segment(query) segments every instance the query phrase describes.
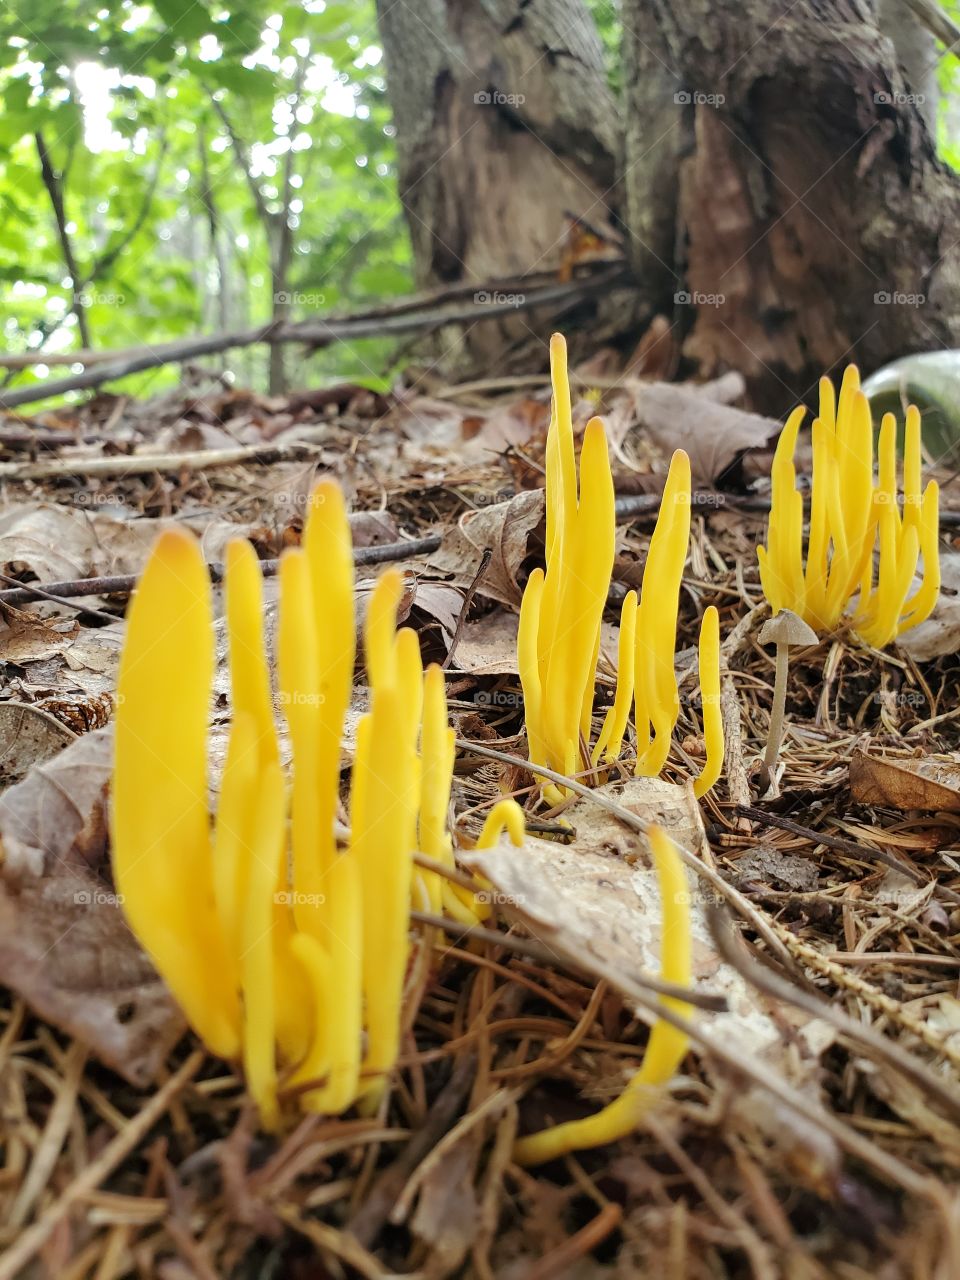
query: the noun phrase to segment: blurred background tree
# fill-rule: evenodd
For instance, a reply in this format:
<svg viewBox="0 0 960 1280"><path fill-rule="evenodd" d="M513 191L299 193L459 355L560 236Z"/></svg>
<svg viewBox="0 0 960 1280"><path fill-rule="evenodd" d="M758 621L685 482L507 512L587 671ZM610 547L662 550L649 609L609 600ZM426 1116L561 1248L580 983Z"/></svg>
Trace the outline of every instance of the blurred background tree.
<svg viewBox="0 0 960 1280"><path fill-rule="evenodd" d="M261 7L250 0L102 0L13 0L0 10L0 305L6 352L123 348L353 308L414 290L535 272L564 273L579 250L576 232L632 263L633 285L569 317L600 339L633 346L652 314L667 313L691 369L744 368L756 403L775 408L808 384L809 374L852 352L869 367L906 351L960 343L957 193L957 93L950 10L927 0L885 0L880 14L848 0L727 6L684 0L312 0ZM301 356L296 348L253 346L218 359L241 381L276 392L336 375L383 387L408 349L386 339L370 339ZM540 330L537 317L520 315L439 335L433 352L462 369L523 365ZM171 368L133 375L123 387L143 395L176 379ZM924 294L923 307L877 305L876 294ZM6 374L19 385L48 375L43 364ZM688 305L683 298L728 296L724 307Z"/></svg>

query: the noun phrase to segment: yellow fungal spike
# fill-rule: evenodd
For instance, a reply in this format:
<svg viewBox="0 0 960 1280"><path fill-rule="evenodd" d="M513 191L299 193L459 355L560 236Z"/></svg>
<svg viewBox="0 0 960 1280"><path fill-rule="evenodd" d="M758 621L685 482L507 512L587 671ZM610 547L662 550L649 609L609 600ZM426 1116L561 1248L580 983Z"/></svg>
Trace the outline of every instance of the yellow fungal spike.
<svg viewBox="0 0 960 1280"><path fill-rule="evenodd" d="M342 492L333 481L320 482L312 492L304 528L303 543L312 588L313 620L312 628L316 642L317 673L315 679L320 701L315 729L317 734L316 785L318 796L318 819L324 847L317 855L322 866L328 867L334 856L333 830L339 786L341 734L351 695L356 649L352 539Z"/></svg>
<svg viewBox="0 0 960 1280"><path fill-rule="evenodd" d="M577 508L578 496L571 402L567 364L567 351L565 338L556 332L550 342L551 377L553 397L550 431L555 443L560 484L555 493L557 501L552 514L553 528L548 514L548 546L551 545L551 532L555 538L564 536Z"/></svg>
<svg viewBox="0 0 960 1280"><path fill-rule="evenodd" d="M303 549L290 549L282 555L279 570L280 599L277 642L280 699L289 728L293 757L293 776L291 818L293 869L294 917L298 928L317 934L323 912L325 871L332 857L333 833L322 822L320 791L317 784L319 765L319 727L322 696L318 686L317 644L309 566Z"/></svg>
<svg viewBox="0 0 960 1280"><path fill-rule="evenodd" d="M207 795L207 725L213 674L213 623L209 577L196 539L183 530L163 532L149 558L129 612L125 643L119 669L111 807L112 853L115 880L129 922L193 1026L212 1052L229 1059L240 1051L239 975L216 914Z"/></svg>
<svg viewBox="0 0 960 1280"><path fill-rule="evenodd" d="M355 787L363 776L362 791L367 800L360 812L351 811L351 847L361 868L364 906L363 931L364 946L363 969L368 1041L363 1073L374 1078L365 1080L363 1089L379 1096L398 1053L402 994L408 953L408 927L416 806L416 773L413 746L403 742L404 717L396 687L375 689L371 728L362 740L358 732L354 771Z"/></svg>
<svg viewBox="0 0 960 1280"><path fill-rule="evenodd" d="M607 712L602 729L592 756L592 763L597 764L602 757L608 763L616 760L619 756L634 694L634 675L638 598L636 590L630 590L622 603L618 644L618 658L617 679L614 702Z"/></svg>
<svg viewBox="0 0 960 1280"><path fill-rule="evenodd" d="M371 687L391 684L396 680L395 659L395 633L397 613L403 590L403 580L401 572L396 569L387 569L379 578L370 597L364 622L364 659Z"/></svg>
<svg viewBox="0 0 960 1280"><path fill-rule="evenodd" d="M455 731L449 726L444 676L441 667L433 663L424 674L423 717L421 735L421 788L419 822L419 851L449 866L453 865L452 847L446 824L455 756ZM429 909L436 914L441 910L443 881L436 873L421 871L420 875L425 886Z"/></svg>
<svg viewBox="0 0 960 1280"><path fill-rule="evenodd" d="M921 474L922 464L921 441L921 420L919 411L915 405L909 405L905 417L903 479L904 506L903 521L904 528L913 526L919 529L921 521Z"/></svg>
<svg viewBox="0 0 960 1280"><path fill-rule="evenodd" d="M822 615L825 603L828 562L829 535L827 513L827 473L832 463L831 443L826 426L818 417L812 424L812 445L813 467L811 487L811 507L808 549L804 580L804 600L807 619L813 626Z"/></svg>
<svg viewBox="0 0 960 1280"><path fill-rule="evenodd" d="M721 701L719 613L713 605L704 611L699 638L699 671L705 751L704 769L694 783L694 794L698 799L711 789L720 776L724 758L724 740Z"/></svg>
<svg viewBox="0 0 960 1280"><path fill-rule="evenodd" d="M540 614L544 582L544 571L537 567L531 572L521 600L517 644L518 667L523 695L524 717L528 743L528 758L535 763L545 763L546 759L543 720L543 697L538 653L539 649L538 636L540 625Z"/></svg>
<svg viewBox="0 0 960 1280"><path fill-rule="evenodd" d="M229 664L233 713L248 713L256 726L260 754L264 763L279 759L263 633L263 599L261 570L253 546L243 538L228 542L225 553L225 607L229 645Z"/></svg>
<svg viewBox="0 0 960 1280"><path fill-rule="evenodd" d="M314 935L300 931L293 934L289 942L291 954L302 969L309 995L309 1003L303 1006L313 1010L312 1033L304 1054L290 1084L302 1091L299 1095L304 1108L308 1110L322 1110L329 1081L333 1039L340 1033L330 1014L330 1004L337 979L330 956L322 943ZM315 1084L316 1088L304 1087Z"/></svg>
<svg viewBox="0 0 960 1280"><path fill-rule="evenodd" d="M679 708L674 661L680 586L689 542L691 479L689 457L679 449L673 455L643 574L637 623L637 653L635 681L636 714L638 733L638 757L636 770L637 776L657 776L666 761ZM642 742L641 721L648 722L653 728L653 740L647 745Z"/></svg>
<svg viewBox="0 0 960 1280"><path fill-rule="evenodd" d="M514 1148L513 1157L518 1164L529 1166L541 1164L570 1152L612 1142L633 1133L644 1114L657 1099L660 1088L672 1078L686 1054L690 1037L686 1033L659 1019L653 1027L641 1067L618 1099L591 1117L562 1124L519 1139ZM682 862L676 848L660 829L651 827L648 835L659 880L663 916L661 940L661 978L688 988L692 980L692 948L689 901L690 895ZM660 1002L682 1016L689 1017L692 1011L688 1003L678 998L664 996Z"/></svg>
<svg viewBox="0 0 960 1280"><path fill-rule="evenodd" d="M261 766L258 741L258 727L254 717L247 712L234 711L221 785L213 843L214 892L220 925L228 948L235 957L243 952L243 920L249 885L250 863L253 853L250 846L253 824L253 809Z"/></svg>
<svg viewBox="0 0 960 1280"><path fill-rule="evenodd" d="M919 545L923 560L923 575L922 584L914 594L905 601L904 616L899 628L901 634L922 622L930 615L938 599L941 582L939 555L939 489L936 481L929 481L922 500L919 533Z"/></svg>
<svg viewBox="0 0 960 1280"><path fill-rule="evenodd" d="M252 834L252 853L247 895L244 907L243 951L241 960L244 1013L243 1044L243 1063L249 1089L258 1107L263 1125L268 1130L276 1128L278 1119L276 1054L275 1050L276 1016L273 928L275 903L284 849L285 815L285 790L282 772L275 761L263 766L257 788Z"/></svg>
<svg viewBox="0 0 960 1280"><path fill-rule="evenodd" d="M819 411L818 416L832 438L836 432L836 398L833 383L829 377L823 375L819 382Z"/></svg>
<svg viewBox="0 0 960 1280"><path fill-rule="evenodd" d="M770 571L776 582L775 593L779 598L781 607L788 607L802 613L802 604L797 608L797 602L802 601L804 590L802 555L802 531L803 509L802 498L797 490L794 457L798 433L806 411L802 406L793 411L778 439L771 471L772 487L771 513L768 525L768 540L767 555Z"/></svg>
<svg viewBox="0 0 960 1280"><path fill-rule="evenodd" d="M304 934L297 936L292 944L301 961L320 978L325 965L327 977L316 1061L309 1058L294 1077L294 1084L317 1078L318 1068L326 1073L325 1088L305 1094L304 1105L310 1110L338 1115L353 1103L358 1090L363 1026L363 907L359 869L354 856L348 853L337 856L326 878L331 908L324 931L324 946Z"/></svg>

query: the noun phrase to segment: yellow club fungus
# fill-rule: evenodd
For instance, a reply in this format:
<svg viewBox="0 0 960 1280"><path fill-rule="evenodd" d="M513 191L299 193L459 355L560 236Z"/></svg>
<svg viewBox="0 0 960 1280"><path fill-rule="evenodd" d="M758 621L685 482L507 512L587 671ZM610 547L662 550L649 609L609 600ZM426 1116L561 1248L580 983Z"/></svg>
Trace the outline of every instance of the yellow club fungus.
<svg viewBox="0 0 960 1280"><path fill-rule="evenodd" d="M677 450L671 463L639 593L628 592L621 610L616 692L594 747L590 748L594 694L603 613L609 589L616 539L614 492L603 422L595 417L586 426L577 470L564 339L555 334L550 343L553 407L546 448L546 568L532 571L522 599L517 644L530 761L569 775L619 759L632 703L636 715L638 775L655 776L662 771L680 710L674 662L680 587L689 542L691 485L689 457ZM698 795L718 778L722 762L722 733L719 716L711 713L705 735L708 751ZM719 642L711 644L716 613L703 620L708 632L699 652L714 668L701 671L701 682L711 689L719 686ZM547 802L557 805L567 797L564 787L549 783L542 788Z"/></svg>
<svg viewBox="0 0 960 1280"><path fill-rule="evenodd" d="M263 632L262 578L252 547L239 540L226 549L225 594L233 713L213 832L208 812L207 739L213 676L213 615L209 578L197 541L186 531L164 532L154 548L131 606L119 680L112 804L112 846L115 875L129 921L198 1034L215 1054L241 1061L265 1126L278 1125L284 1090L308 1111L338 1114L360 1100L375 1104L397 1059L409 947L413 856L419 842L438 862L454 865L446 823L454 758L442 672L434 666L424 675L416 633L395 628L402 581L397 570L384 573L372 592L363 632L371 710L358 722L349 801L350 835L341 847L336 840L344 721L351 694L355 656L354 575L349 524L339 488L322 482L311 495L302 548L286 552L279 567L278 692L292 747L292 787L282 773ZM485 911L482 897L451 886L434 874L418 886L428 903L473 924ZM506 801L490 817L523 842L522 810Z"/></svg>
<svg viewBox="0 0 960 1280"><path fill-rule="evenodd" d="M874 432L869 403L860 388L857 367L846 368L838 397L829 378L820 379L819 412L812 426L812 477L805 561L803 533L804 503L796 482L794 456L804 408L793 411L778 441L771 473L772 493L766 545L758 548L762 587L774 613L789 608L816 631L832 631L847 613L855 631L867 643L880 648L928 617L936 602L940 584L938 536L939 487L932 479L921 493L921 433L919 412L914 405L907 409L904 432L901 512L898 498L896 422L892 414L884 414L877 443L877 467L874 461ZM922 557L922 583L910 593Z"/></svg>
<svg viewBox="0 0 960 1280"><path fill-rule="evenodd" d="M645 1114L657 1101L664 1087L675 1074L686 1053L689 1039L686 1033L661 1019L654 1024L641 1065L619 1098L591 1116L565 1123L518 1139L512 1155L517 1163L528 1166L541 1164L570 1152L613 1142L633 1132ZM688 988L692 979L692 948L688 882L678 851L661 829L652 826L648 834L658 878L662 906L661 979ZM662 996L661 1003L676 1013L689 1018L692 1008L681 998Z"/></svg>

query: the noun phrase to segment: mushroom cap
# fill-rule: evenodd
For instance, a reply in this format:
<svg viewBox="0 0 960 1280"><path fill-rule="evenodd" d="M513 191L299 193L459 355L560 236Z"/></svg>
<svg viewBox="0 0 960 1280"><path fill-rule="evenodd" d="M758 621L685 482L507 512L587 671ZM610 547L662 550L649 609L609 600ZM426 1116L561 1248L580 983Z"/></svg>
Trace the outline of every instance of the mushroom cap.
<svg viewBox="0 0 960 1280"><path fill-rule="evenodd" d="M818 643L819 638L815 631L800 617L790 609L782 609L763 625L758 638L761 645L774 644L778 646L784 645L791 646L802 645L806 646Z"/></svg>

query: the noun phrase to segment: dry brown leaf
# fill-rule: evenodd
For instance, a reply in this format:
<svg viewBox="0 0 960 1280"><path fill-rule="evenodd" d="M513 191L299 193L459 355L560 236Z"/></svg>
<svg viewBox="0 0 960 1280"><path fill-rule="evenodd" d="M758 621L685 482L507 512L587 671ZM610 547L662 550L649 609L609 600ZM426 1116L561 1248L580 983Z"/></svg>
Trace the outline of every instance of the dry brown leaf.
<svg viewBox="0 0 960 1280"><path fill-rule="evenodd" d="M473 425L477 419L465 419L463 427L465 439L478 441L490 450L501 451L510 446L523 446L536 439L545 439L550 416L550 406L547 399L539 399L522 398L494 409L482 422L478 429Z"/></svg>
<svg viewBox="0 0 960 1280"><path fill-rule="evenodd" d="M445 532L440 548L430 556L430 566L444 575L454 585L468 588L475 579L485 550L491 550L491 560L477 588L477 594L519 608L522 592L518 582L519 570L529 551L531 538L544 519L544 495L542 490L521 492L509 501L464 514L457 526Z"/></svg>
<svg viewBox="0 0 960 1280"><path fill-rule="evenodd" d="M55 756L76 738L75 734L55 717L31 705L8 702L0 704L0 784L8 786L18 781L35 765L41 764Z"/></svg>
<svg viewBox="0 0 960 1280"><path fill-rule="evenodd" d="M889 759L854 750L849 767L849 780L852 797L860 803L894 808L903 811L915 809L944 812L960 812L960 762L933 758Z"/></svg>
<svg viewBox="0 0 960 1280"><path fill-rule="evenodd" d="M693 487L711 487L743 452L765 446L782 429L780 422L717 402L702 389L663 383L648 384L630 379L627 384L633 399L638 425L647 432L668 456L676 449L683 448L690 456Z"/></svg>
<svg viewBox="0 0 960 1280"><path fill-rule="evenodd" d="M136 1086L144 1086L154 1079L184 1026L182 1015L128 928L119 901L106 875L106 795L112 756L112 734L97 731L77 740L47 763L35 767L0 797L0 981L18 994L40 1016L79 1040Z"/></svg>
<svg viewBox="0 0 960 1280"><path fill-rule="evenodd" d="M573 844L562 845L529 837L521 851L507 845L466 855L464 860L492 882L498 903L508 916L520 920L537 939L575 958L578 964L616 984L616 975L659 975L662 919L658 882L642 841L613 815L587 801L580 801L563 815L577 830ZM716 1030L742 1046L744 1054L776 1053L781 1045L781 1033L758 996L737 971L720 960L710 937L705 908L716 900L712 889L688 872L696 981L728 998L729 1013L712 1015ZM705 838L699 811L690 786L679 786L657 779L632 779L617 795L618 802L648 821L656 821L675 841L696 852Z"/></svg>

